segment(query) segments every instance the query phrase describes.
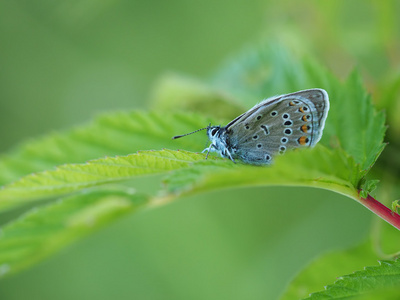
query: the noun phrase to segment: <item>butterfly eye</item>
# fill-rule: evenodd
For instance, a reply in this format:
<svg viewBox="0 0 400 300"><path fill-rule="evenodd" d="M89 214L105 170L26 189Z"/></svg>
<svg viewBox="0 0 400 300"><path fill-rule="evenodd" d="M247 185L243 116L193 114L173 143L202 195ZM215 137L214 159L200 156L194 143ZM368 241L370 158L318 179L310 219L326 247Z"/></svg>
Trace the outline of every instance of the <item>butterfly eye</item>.
<svg viewBox="0 0 400 300"><path fill-rule="evenodd" d="M218 128L214 128L211 130L211 134L212 136L216 135L217 131L218 133Z"/></svg>

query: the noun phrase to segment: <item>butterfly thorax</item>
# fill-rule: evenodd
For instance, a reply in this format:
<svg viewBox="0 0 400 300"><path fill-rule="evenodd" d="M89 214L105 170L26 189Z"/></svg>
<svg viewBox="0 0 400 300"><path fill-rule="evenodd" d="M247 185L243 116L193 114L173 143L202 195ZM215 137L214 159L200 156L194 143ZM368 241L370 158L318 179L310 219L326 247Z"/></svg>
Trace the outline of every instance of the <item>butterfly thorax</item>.
<svg viewBox="0 0 400 300"><path fill-rule="evenodd" d="M208 137L211 142L211 144L208 148L204 149L210 152L216 152L222 156L223 157L227 157L233 160L234 152L234 151L231 146L228 139L226 127L216 126L209 126L207 129L207 133Z"/></svg>

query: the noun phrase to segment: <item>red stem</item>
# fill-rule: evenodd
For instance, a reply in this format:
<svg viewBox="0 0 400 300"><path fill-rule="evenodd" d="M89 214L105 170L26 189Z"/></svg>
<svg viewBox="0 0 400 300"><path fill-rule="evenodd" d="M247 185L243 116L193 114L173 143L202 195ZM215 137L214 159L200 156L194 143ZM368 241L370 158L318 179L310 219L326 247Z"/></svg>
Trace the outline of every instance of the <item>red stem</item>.
<svg viewBox="0 0 400 300"><path fill-rule="evenodd" d="M400 215L390 209L372 197L372 196L368 195L367 198L364 198L360 197L360 202L366 207L387 222L396 228L400 230Z"/></svg>

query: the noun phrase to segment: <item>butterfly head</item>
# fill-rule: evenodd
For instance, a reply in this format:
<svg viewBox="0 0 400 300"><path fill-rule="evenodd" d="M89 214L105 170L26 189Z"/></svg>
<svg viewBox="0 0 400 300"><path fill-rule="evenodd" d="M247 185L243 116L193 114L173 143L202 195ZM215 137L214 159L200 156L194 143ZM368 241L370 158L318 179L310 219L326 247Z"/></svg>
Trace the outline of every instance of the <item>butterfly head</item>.
<svg viewBox="0 0 400 300"><path fill-rule="evenodd" d="M226 129L226 127L217 126L213 126L209 125L207 128L207 133L208 137L211 142L210 146L203 151L208 151L207 156L209 152L215 152L219 153L222 157L227 157L233 161L234 163L235 161L233 157L234 155L233 149L230 149L227 144Z"/></svg>
<svg viewBox="0 0 400 300"><path fill-rule="evenodd" d="M221 130L221 126L211 126L210 124L207 128L207 133L208 137L212 142L219 138L220 136Z"/></svg>

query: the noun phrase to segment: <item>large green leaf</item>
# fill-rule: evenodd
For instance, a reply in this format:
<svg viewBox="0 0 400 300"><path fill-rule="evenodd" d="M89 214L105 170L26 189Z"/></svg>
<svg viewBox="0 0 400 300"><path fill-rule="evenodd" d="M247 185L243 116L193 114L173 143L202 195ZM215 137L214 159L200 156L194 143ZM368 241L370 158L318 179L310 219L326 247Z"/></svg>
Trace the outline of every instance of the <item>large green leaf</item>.
<svg viewBox="0 0 400 300"><path fill-rule="evenodd" d="M206 162L199 161L188 168L177 171L170 175L166 181L171 192L184 192L191 193L223 188L232 188L240 186L272 185L308 186L328 189L339 192L356 199L357 195L356 185L358 181L360 171L355 164L351 157L346 156L342 151L331 151L321 145L311 150L294 151L283 156L277 157L273 166L265 167L258 167L241 164L233 164L229 162L218 161Z"/></svg>
<svg viewBox="0 0 400 300"><path fill-rule="evenodd" d="M129 179L134 177L164 173L170 171L187 167L196 161L204 159L204 155L185 151L181 151L162 150L160 151L144 151L139 153L126 156L111 157L90 161L84 164L67 164L59 166L55 170L36 173L23 177L19 180L3 187L0 191L0 208L8 208L20 204L29 200L49 197L72 192L92 186Z"/></svg>
<svg viewBox="0 0 400 300"><path fill-rule="evenodd" d="M9 153L0 156L0 184L3 185L30 173L37 172L50 169L58 165L72 163L82 163L88 160L106 156L125 155L144 149L161 149L167 147L173 149L181 148L194 151L202 151L207 138L197 139L190 138L173 141L171 137L178 134L188 132L208 125L212 121L204 116L184 113L167 114L163 112L147 112L133 111L131 112L120 112L103 115L95 119L92 123L63 132L55 133L26 142Z"/></svg>
<svg viewBox="0 0 400 300"><path fill-rule="evenodd" d="M147 175L165 173L170 171L179 170L179 172L171 173L167 181L170 192L180 193L184 191L197 192L203 192L210 189L255 185L286 185L311 186L330 189L347 195L356 199L357 195L356 185L358 181L360 172L353 160L340 150L331 151L322 146L310 150L294 151L278 158L273 166L267 167L250 166L241 163L235 164L226 159L215 159L204 160L205 155L184 151L163 150L159 151L145 151L127 156L108 158L90 161L84 164L63 165L52 171L47 171L26 176L20 180L5 186L0 191L0 206L5 208L35 199L54 196L72 192L92 186L129 179L135 177Z"/></svg>

